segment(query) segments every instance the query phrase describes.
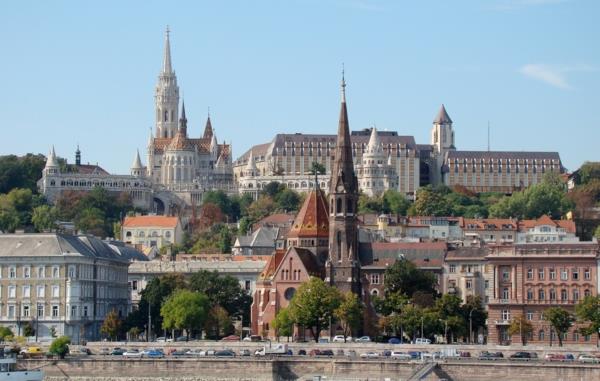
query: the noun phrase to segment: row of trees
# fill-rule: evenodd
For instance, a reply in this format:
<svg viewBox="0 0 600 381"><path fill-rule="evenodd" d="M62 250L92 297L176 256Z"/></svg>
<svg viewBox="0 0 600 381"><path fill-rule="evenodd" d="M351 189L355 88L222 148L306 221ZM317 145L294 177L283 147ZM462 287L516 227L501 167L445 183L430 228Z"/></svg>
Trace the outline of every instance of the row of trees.
<svg viewBox="0 0 600 381"><path fill-rule="evenodd" d="M573 325L577 322L583 325L578 331L584 335L597 335L600 342L600 296L588 296L575 306L575 315L561 307L551 307L544 310L543 317L549 324L556 334L560 346L562 346L564 336ZM524 315L520 315L513 318L507 332L511 335L519 334L523 345L526 345L528 338L534 334L531 322ZM551 341L552 334L549 335Z"/></svg>
<svg viewBox="0 0 600 381"><path fill-rule="evenodd" d="M280 309L272 323L278 337L292 335L294 326L309 330L316 341L321 332L334 322L340 324L345 336L355 335L363 327L372 332L380 332L388 336L395 335L412 340L418 337L428 337L433 339L437 335L444 336L447 342L469 337L469 332L476 332L485 325L487 315L478 298L472 298L463 304L461 299L453 295L438 295L435 289L435 279L432 274L422 271L408 260L400 260L386 270L384 285L386 294L385 298L373 297L372 306L365 306L359 297L352 293L342 294L334 287L328 285L318 278L313 278L301 285L292 298L288 307ZM375 311L380 318L373 327L367 327L371 322L363 320Z"/></svg>
<svg viewBox="0 0 600 381"><path fill-rule="evenodd" d="M205 333L208 338L220 338L233 332L233 320L249 321L249 313L252 300L247 291L242 289L237 279L230 276L203 270L186 279L180 274L169 274L153 279L142 292L139 308L128 315L124 320L120 320L114 311L109 314L105 320L101 330L104 335L112 339L125 336L128 332L131 336L137 337L141 332L147 332L149 320L152 326L150 330L156 333L175 330L181 332L185 330L186 335L195 335L199 336Z"/></svg>

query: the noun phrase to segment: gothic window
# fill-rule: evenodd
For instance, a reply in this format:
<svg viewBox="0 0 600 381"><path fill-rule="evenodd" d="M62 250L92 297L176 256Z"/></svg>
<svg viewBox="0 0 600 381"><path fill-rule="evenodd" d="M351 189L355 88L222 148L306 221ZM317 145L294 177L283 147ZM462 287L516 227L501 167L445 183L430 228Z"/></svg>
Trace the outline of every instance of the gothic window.
<svg viewBox="0 0 600 381"><path fill-rule="evenodd" d="M168 112L166 109L164 112L164 120L165 122L168 121Z"/></svg>
<svg viewBox="0 0 600 381"><path fill-rule="evenodd" d="M170 115L170 120L173 121L174 119L174 112L172 109Z"/></svg>
<svg viewBox="0 0 600 381"><path fill-rule="evenodd" d="M336 213L338 214L342 213L342 202L341 198L337 198L336 203Z"/></svg>
<svg viewBox="0 0 600 381"><path fill-rule="evenodd" d="M353 213L352 202L352 200L351 199L347 199L347 213Z"/></svg>
<svg viewBox="0 0 600 381"><path fill-rule="evenodd" d="M342 235L341 231L338 231L337 234L337 243L336 241L337 247L338 261L341 261L342 257L342 252L341 248L342 240Z"/></svg>

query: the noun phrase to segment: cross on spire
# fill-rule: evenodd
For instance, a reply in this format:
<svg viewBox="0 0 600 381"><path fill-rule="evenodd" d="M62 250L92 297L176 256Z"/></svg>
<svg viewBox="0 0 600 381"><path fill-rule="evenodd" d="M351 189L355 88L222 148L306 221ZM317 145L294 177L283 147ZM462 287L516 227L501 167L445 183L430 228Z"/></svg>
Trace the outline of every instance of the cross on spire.
<svg viewBox="0 0 600 381"><path fill-rule="evenodd" d="M341 84L342 102L345 103L346 101L345 90L346 86L345 77L345 70L344 63L342 63L342 79Z"/></svg>

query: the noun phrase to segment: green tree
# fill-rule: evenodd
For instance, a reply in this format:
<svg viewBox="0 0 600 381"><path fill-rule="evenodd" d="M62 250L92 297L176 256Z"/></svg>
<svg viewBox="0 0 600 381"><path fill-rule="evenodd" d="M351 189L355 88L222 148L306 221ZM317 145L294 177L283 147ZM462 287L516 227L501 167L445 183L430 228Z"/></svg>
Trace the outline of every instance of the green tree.
<svg viewBox="0 0 600 381"><path fill-rule="evenodd" d="M166 299L160 310L160 313L163 320L162 325L163 329L167 330L178 329L180 330L185 329L188 333L194 329L200 329L203 325L207 317L209 307L208 298L202 293L182 289L176 291Z"/></svg>
<svg viewBox="0 0 600 381"><path fill-rule="evenodd" d="M326 169L324 165L318 162L314 161L313 161L309 169L309 173L312 175L322 175L326 173Z"/></svg>
<svg viewBox="0 0 600 381"><path fill-rule="evenodd" d="M112 340L116 339L122 324L122 322L117 313L114 309L107 314L101 327L100 332Z"/></svg>
<svg viewBox="0 0 600 381"><path fill-rule="evenodd" d="M247 209L247 216L252 223L256 222L267 216L271 214L276 210L276 206L272 198L265 195L261 195L258 199L251 204Z"/></svg>
<svg viewBox="0 0 600 381"><path fill-rule="evenodd" d="M37 231L41 232L53 229L57 226L55 224L57 217L55 208L48 205L42 205L33 209L32 220L34 226Z"/></svg>
<svg viewBox="0 0 600 381"><path fill-rule="evenodd" d="M559 342L559 346L563 347L562 346L562 338L563 334L567 332L572 325L575 319L569 312L564 309L560 307L550 307L544 311L544 317L551 325L557 334Z"/></svg>
<svg viewBox="0 0 600 381"><path fill-rule="evenodd" d="M272 328L275 330L278 341L280 336L286 336L289 342L289 337L293 335L294 321L291 316L289 308L285 307L286 308L280 308L275 317L271 322Z"/></svg>
<svg viewBox="0 0 600 381"><path fill-rule="evenodd" d="M579 322L588 324L587 326L581 329L582 333L586 335L597 334L600 342L600 296L587 296L576 305L576 315Z"/></svg>
<svg viewBox="0 0 600 381"><path fill-rule="evenodd" d="M443 331L446 343L450 342L448 335L450 334L454 337L458 337L465 336L468 331L467 327L467 323L463 313L462 299L455 295L445 294L436 300L434 309L437 313L441 323L443 323Z"/></svg>
<svg viewBox="0 0 600 381"><path fill-rule="evenodd" d="M600 162L585 162L579 169L578 174L579 180L578 178L577 184L586 184L595 179L600 179Z"/></svg>
<svg viewBox="0 0 600 381"><path fill-rule="evenodd" d="M64 358L69 351L69 345L71 342L69 336L62 336L53 340L49 348L49 353L54 355L58 355L61 359Z"/></svg>
<svg viewBox="0 0 600 381"><path fill-rule="evenodd" d="M0 327L0 341L5 341L6 339L10 337L14 337L14 334L10 328L6 327Z"/></svg>
<svg viewBox="0 0 600 381"><path fill-rule="evenodd" d="M363 214L368 213L383 213L384 211L382 198L375 196L371 197L363 193L359 195L358 205L358 209L359 213Z"/></svg>
<svg viewBox="0 0 600 381"><path fill-rule="evenodd" d="M395 214L406 215L409 208L411 204L409 200L401 193L395 190L390 189L385 191L383 195L382 200L383 211L386 213L391 213Z"/></svg>
<svg viewBox="0 0 600 381"><path fill-rule="evenodd" d="M208 338L214 339L218 339L222 337L226 336L230 334L234 331L230 315L224 308L219 305L214 305L210 310L207 317L206 321L204 325Z"/></svg>
<svg viewBox="0 0 600 381"><path fill-rule="evenodd" d="M488 315L484 307L480 296L467 296L466 303L462 307L465 324L470 324L465 326L465 330L468 332L472 327L472 334L474 335L481 329L486 329L486 322Z"/></svg>
<svg viewBox="0 0 600 381"><path fill-rule="evenodd" d="M160 277L152 279L141 293L141 298L138 313L131 318L140 329L147 323L148 310L150 307L150 312L152 323L151 332L154 326L158 328L162 327L162 317L160 313L161 308L165 300L176 290L188 288L182 274L167 274Z"/></svg>
<svg viewBox="0 0 600 381"><path fill-rule="evenodd" d="M139 339L139 335L141 334L141 329L136 326L133 326L127 331L129 335L130 339L134 341Z"/></svg>
<svg viewBox="0 0 600 381"><path fill-rule="evenodd" d="M287 188L280 192L274 197L277 209L284 212L295 211L299 209L301 201L300 195L295 191Z"/></svg>
<svg viewBox="0 0 600 381"><path fill-rule="evenodd" d="M451 213L451 206L444 196L451 192L450 189L444 186L434 188L430 185L427 186L419 188L416 195L416 199L414 205L416 214L422 216L449 216Z"/></svg>
<svg viewBox="0 0 600 381"><path fill-rule="evenodd" d="M508 328L509 335L514 335L519 334L520 336L522 345L525 346L527 343L527 339L533 332L533 327L530 321L529 321L522 315L513 318Z"/></svg>
<svg viewBox="0 0 600 381"><path fill-rule="evenodd" d="M346 342L346 336L352 336L360 327L364 312L364 306L356 293L348 292L343 295L340 305L334 312L334 316L341 324L344 335L344 342Z"/></svg>
<svg viewBox="0 0 600 381"><path fill-rule="evenodd" d="M223 307L230 316L237 318L243 316L244 321L249 321L249 311L252 299L245 290L242 289L238 280L232 276L226 275L222 275L215 271L202 270L192 274L189 280L189 288L194 291L197 291L205 295L209 298L209 304L212 306L219 305Z"/></svg>
<svg viewBox="0 0 600 381"><path fill-rule="evenodd" d="M405 259L401 259L396 261L393 265L387 268L385 272L384 278L385 294L399 292L410 298L418 291L434 295L437 293L435 289L436 284L436 280L433 274L419 269L411 262Z"/></svg>
<svg viewBox="0 0 600 381"><path fill-rule="evenodd" d="M0 230L4 232L14 232L19 226L20 222L18 213L13 209L15 208L5 207L2 205L1 194L0 197Z"/></svg>
<svg viewBox="0 0 600 381"><path fill-rule="evenodd" d="M279 182L275 181L271 181L263 187L262 194L269 197L273 200L276 196L276 195L282 192L286 189L285 185L284 185Z"/></svg>
<svg viewBox="0 0 600 381"><path fill-rule="evenodd" d="M35 194L37 191L37 182L41 177L43 168L45 167L46 157L40 154L35 155L30 153L21 157L13 155L0 156L0 193L8 193L11 189L18 188L26 188Z"/></svg>
<svg viewBox="0 0 600 381"><path fill-rule="evenodd" d="M334 312L341 303L341 295L337 289L326 284L320 279L312 276L309 281L303 283L296 292L290 303L290 312L294 320L297 324L310 330L315 342L318 342L322 329L328 327L330 320L334 317Z"/></svg>
<svg viewBox="0 0 600 381"><path fill-rule="evenodd" d="M23 330L23 335L26 337L30 337L35 335L35 330L33 325L31 321L30 321L26 323Z"/></svg>
<svg viewBox="0 0 600 381"><path fill-rule="evenodd" d="M226 193L221 190L215 191L209 191L204 194L202 200L203 205L209 203L217 206L221 211L223 215L227 215L233 218L234 211L232 207L232 200L228 197Z"/></svg>
<svg viewBox="0 0 600 381"><path fill-rule="evenodd" d="M77 216L75 221L75 225L77 229L87 233L102 237L106 236L105 223L106 218L104 212L97 208L92 207L81 210Z"/></svg>

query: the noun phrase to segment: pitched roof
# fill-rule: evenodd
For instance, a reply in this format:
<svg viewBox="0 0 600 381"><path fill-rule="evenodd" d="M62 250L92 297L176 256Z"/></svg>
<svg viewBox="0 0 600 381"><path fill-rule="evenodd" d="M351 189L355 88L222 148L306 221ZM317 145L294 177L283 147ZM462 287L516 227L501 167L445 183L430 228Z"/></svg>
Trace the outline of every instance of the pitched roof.
<svg viewBox="0 0 600 381"><path fill-rule="evenodd" d="M260 226L284 226L288 225L291 226L294 220L294 215L289 213L276 213L265 217L254 224L253 226L254 230Z"/></svg>
<svg viewBox="0 0 600 381"><path fill-rule="evenodd" d="M306 198L289 231L288 238L316 237L329 237L329 226L327 202L324 194L322 190L318 188L311 191Z"/></svg>
<svg viewBox="0 0 600 381"><path fill-rule="evenodd" d="M361 243L359 249L359 255L361 263L363 266L374 265L384 258L393 259L397 259L403 257L421 267L440 267L447 251L447 244L444 242L420 242L416 243L408 242L374 242L372 243Z"/></svg>
<svg viewBox="0 0 600 381"><path fill-rule="evenodd" d="M181 150L183 151L194 150L194 145L185 135L180 128L175 136L168 145L167 150Z"/></svg>
<svg viewBox="0 0 600 381"><path fill-rule="evenodd" d="M158 216L128 216L124 218L123 227L133 228L140 227L152 227L175 228L177 225L179 220L178 217Z"/></svg>
<svg viewBox="0 0 600 381"><path fill-rule="evenodd" d="M493 218L487 219L478 219L464 218L461 227L467 230L512 230L517 231L518 224L516 220L508 219L497 219Z"/></svg>
<svg viewBox="0 0 600 381"><path fill-rule="evenodd" d="M433 123L438 124L450 124L453 122L452 121L447 112L445 108L444 104L442 104L439 111L434 120Z"/></svg>
<svg viewBox="0 0 600 381"><path fill-rule="evenodd" d="M98 165L92 165L86 164L88 165L76 165L72 167L76 173L85 174L94 174L105 175L109 175L109 173Z"/></svg>
<svg viewBox="0 0 600 381"><path fill-rule="evenodd" d="M446 260L459 260L463 259L476 260L484 260L488 253L487 248L483 247L459 247L448 251L446 255Z"/></svg>
<svg viewBox="0 0 600 381"><path fill-rule="evenodd" d="M285 255L287 251L281 250L276 250L274 255L270 256L261 274L260 275L260 279L267 279L272 277L279 266Z"/></svg>
<svg viewBox="0 0 600 381"><path fill-rule="evenodd" d="M558 152L545 152L523 151L471 151L453 150L447 152L447 161L456 159L461 160L463 159L488 160L509 159L514 160L526 160L530 159L541 160L553 160L560 161L560 157Z"/></svg>
<svg viewBox="0 0 600 381"><path fill-rule="evenodd" d="M576 233L576 226L574 221L570 220L555 220L551 219L548 215L544 215L536 220L523 220L519 221L519 230L521 231L538 226L547 225L565 229L568 233Z"/></svg>

